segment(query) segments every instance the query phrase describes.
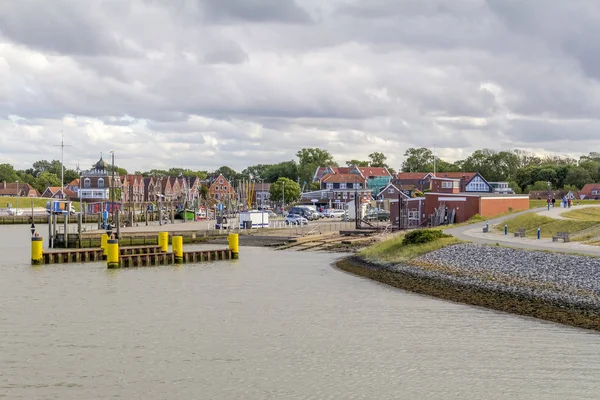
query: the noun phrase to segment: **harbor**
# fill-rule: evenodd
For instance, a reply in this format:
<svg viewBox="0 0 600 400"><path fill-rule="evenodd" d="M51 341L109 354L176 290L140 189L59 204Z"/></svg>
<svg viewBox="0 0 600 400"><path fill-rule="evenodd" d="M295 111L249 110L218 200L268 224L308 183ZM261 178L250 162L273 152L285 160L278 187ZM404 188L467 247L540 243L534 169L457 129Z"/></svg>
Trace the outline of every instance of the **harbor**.
<svg viewBox="0 0 600 400"><path fill-rule="evenodd" d="M74 399L142 396L146 399L185 398L201 392L203 397L224 399L277 397L298 398L394 398L390 393L402 393L409 398L556 398L594 399L600 388L595 372L600 366L596 356L600 350L597 336L582 330L399 291L343 272L331 266L343 255L325 252L279 250L261 247L242 247L239 260L176 264L146 268L107 269L106 260L83 263L56 264L30 267L28 226L0 226L0 271L0 300L3 305L3 328L0 335L2 349L0 387L11 398L49 398ZM188 246L189 250L210 250L214 245L197 244ZM390 371L400 371L403 379L390 379Z"/></svg>

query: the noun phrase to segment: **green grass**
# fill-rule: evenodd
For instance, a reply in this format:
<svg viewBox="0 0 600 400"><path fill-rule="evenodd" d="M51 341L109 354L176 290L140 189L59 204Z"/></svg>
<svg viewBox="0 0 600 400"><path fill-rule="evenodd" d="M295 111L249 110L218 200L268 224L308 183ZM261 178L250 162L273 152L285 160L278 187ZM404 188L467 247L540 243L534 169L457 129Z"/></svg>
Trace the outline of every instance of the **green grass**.
<svg viewBox="0 0 600 400"><path fill-rule="evenodd" d="M600 207L587 207L589 208L584 208L572 210L561 214L563 217L568 218L575 220L595 221L600 222Z"/></svg>
<svg viewBox="0 0 600 400"><path fill-rule="evenodd" d="M45 208L47 202L53 199L45 198L18 197L18 205L19 209L25 209L30 208L33 200L33 207L40 207ZM11 196L2 196L0 199L0 208L6 208L7 204L11 204L11 207L14 208L17 206L17 197ZM77 211L81 210L80 209L80 202L72 202L72 204Z"/></svg>
<svg viewBox="0 0 600 400"><path fill-rule="evenodd" d="M534 199L536 200L530 199L530 209L543 207L547 207L547 201L544 199L540 200ZM600 200L575 200L575 204L579 203L580 205L595 204L600 204ZM559 202L559 201L557 198L556 205L557 207Z"/></svg>
<svg viewBox="0 0 600 400"><path fill-rule="evenodd" d="M373 245L359 252L358 254L368 260L394 263L403 262L419 256L442 248L451 245L462 242L460 240L453 237L437 239L435 241L423 244L403 245L402 242L405 234L401 234L390 239Z"/></svg>
<svg viewBox="0 0 600 400"><path fill-rule="evenodd" d="M538 227L541 227L541 237L553 237L557 232L564 232L575 233L590 228L599 224L599 221L577 220L560 220L538 215L534 213L529 213L514 217L504 222L508 225L509 235L517 231L521 228L526 228L526 236L536 236ZM504 224L500 224L494 228L499 231L504 231Z"/></svg>

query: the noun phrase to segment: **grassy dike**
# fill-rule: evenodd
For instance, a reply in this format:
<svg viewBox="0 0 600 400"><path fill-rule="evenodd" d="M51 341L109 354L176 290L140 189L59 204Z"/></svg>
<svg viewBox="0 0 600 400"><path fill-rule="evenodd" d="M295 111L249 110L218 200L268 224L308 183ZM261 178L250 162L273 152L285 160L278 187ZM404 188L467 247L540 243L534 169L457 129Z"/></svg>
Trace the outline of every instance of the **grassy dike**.
<svg viewBox="0 0 600 400"><path fill-rule="evenodd" d="M407 245L403 243L403 234L386 241L374 245L354 255L338 261L336 267L346 272L401 289L424 295L433 296L441 299L545 320L582 328L600 331L600 316L596 311L575 307L568 304L560 304L552 303L540 298L496 290L485 289L472 283L467 279L462 280L451 272L434 266L422 265L413 259L426 253L459 243L459 240L452 237L441 237L431 242Z"/></svg>

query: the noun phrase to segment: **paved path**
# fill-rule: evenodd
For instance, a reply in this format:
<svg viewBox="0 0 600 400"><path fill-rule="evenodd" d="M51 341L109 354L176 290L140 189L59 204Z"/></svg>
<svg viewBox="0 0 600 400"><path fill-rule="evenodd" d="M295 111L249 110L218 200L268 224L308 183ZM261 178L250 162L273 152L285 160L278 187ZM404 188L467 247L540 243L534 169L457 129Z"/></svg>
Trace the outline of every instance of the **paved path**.
<svg viewBox="0 0 600 400"><path fill-rule="evenodd" d="M562 215L567 212L585 208L594 207L600 207L600 204L587 204L585 205L573 206L570 208L552 207L548 210L547 208L543 208L542 211L538 212L539 215L548 217L556 219L570 219Z"/></svg>
<svg viewBox="0 0 600 400"><path fill-rule="evenodd" d="M511 231L508 236L491 228L495 225L501 224L506 220L514 217L520 215L533 212L540 213L540 208L536 208L518 213L512 214L487 221L490 227L490 233L483 233L483 229L485 222L453 228L446 229L445 232L451 234L459 239L469 241L476 243L494 245L498 244L511 247L535 250L554 251L568 253L576 253L589 255L600 256L600 247L587 245L577 242L571 242L567 243L559 242L552 242L552 238L533 239L535 238L515 238ZM559 210L567 211L563 209L557 209L557 215L561 214Z"/></svg>

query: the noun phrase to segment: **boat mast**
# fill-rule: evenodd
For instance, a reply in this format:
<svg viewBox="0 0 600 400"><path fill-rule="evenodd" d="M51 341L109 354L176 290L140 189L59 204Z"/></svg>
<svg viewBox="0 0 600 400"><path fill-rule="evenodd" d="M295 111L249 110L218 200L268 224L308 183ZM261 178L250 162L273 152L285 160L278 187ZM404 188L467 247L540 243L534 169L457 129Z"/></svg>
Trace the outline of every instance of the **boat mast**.
<svg viewBox="0 0 600 400"><path fill-rule="evenodd" d="M62 129L61 132L61 143L57 145L53 145L56 147L61 147L61 194L64 198L64 147L70 147L70 145L65 145L64 142L64 133Z"/></svg>

